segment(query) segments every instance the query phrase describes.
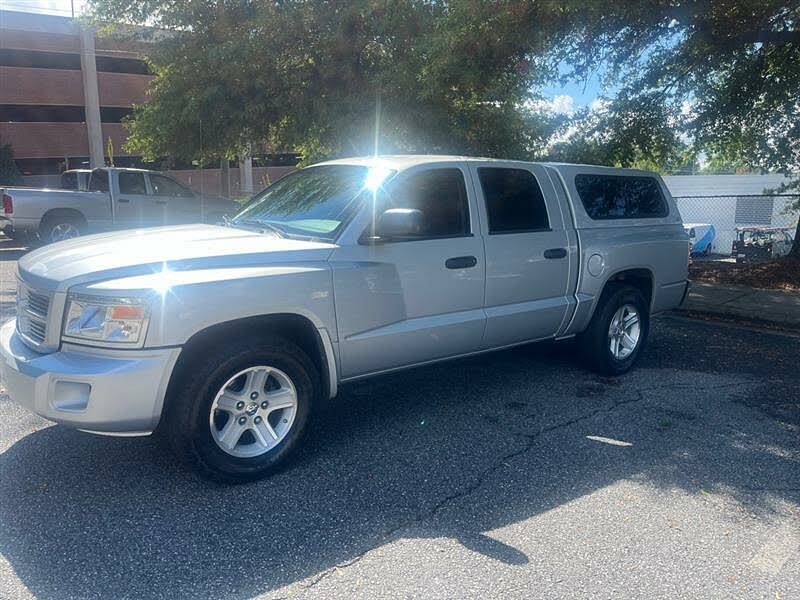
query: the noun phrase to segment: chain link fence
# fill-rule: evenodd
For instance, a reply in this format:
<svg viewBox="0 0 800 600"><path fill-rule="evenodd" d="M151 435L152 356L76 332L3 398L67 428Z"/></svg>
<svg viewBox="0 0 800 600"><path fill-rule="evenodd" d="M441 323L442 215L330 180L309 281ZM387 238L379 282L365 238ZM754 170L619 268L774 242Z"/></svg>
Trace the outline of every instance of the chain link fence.
<svg viewBox="0 0 800 600"><path fill-rule="evenodd" d="M675 200L685 225L713 225L715 232L708 253L709 257L719 259L730 258L733 242L736 237L736 230L743 227L778 228L786 230L790 236L794 236L800 214L800 195L729 195L707 196L675 196Z"/></svg>

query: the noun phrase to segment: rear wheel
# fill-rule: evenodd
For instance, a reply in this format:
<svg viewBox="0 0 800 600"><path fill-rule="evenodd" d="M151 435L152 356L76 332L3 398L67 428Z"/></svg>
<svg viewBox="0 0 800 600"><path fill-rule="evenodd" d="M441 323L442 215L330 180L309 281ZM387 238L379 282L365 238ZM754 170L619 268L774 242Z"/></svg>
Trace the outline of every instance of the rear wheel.
<svg viewBox="0 0 800 600"><path fill-rule="evenodd" d="M40 225L39 236L43 243L52 243L75 238L81 236L85 227L83 222L78 216L66 214L62 215L55 214L46 216Z"/></svg>
<svg viewBox="0 0 800 600"><path fill-rule="evenodd" d="M169 441L178 456L205 476L215 480L227 482L242 482L265 477L285 465L302 438L318 388L318 375L311 360L298 346L281 337L237 342L215 348L210 355L182 369L180 380L171 385L171 396L160 434Z"/></svg>
<svg viewBox="0 0 800 600"><path fill-rule="evenodd" d="M580 337L579 342L590 368L603 374L616 375L625 373L634 366L646 343L649 332L649 306L644 296L636 287L614 283L608 286L602 295L590 325Z"/></svg>

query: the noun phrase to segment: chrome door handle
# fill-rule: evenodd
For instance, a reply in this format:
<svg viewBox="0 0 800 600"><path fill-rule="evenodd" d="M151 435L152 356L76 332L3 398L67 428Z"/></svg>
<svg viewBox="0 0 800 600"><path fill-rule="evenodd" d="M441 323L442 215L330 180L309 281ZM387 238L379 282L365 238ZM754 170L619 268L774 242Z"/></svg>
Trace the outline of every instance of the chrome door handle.
<svg viewBox="0 0 800 600"><path fill-rule="evenodd" d="M474 256L462 256L460 257L455 257L447 259L445 263L446 268L451 269L458 269L471 268L477 265L477 258Z"/></svg>

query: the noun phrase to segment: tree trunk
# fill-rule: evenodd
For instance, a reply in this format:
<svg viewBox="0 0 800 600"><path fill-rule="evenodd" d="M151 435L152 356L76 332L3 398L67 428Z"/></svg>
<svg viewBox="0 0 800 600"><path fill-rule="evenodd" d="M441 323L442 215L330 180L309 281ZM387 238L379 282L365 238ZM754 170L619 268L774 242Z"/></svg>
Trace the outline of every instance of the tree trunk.
<svg viewBox="0 0 800 600"><path fill-rule="evenodd" d="M798 219L798 222L794 236L792 247L788 255L795 258L800 258L800 219Z"/></svg>

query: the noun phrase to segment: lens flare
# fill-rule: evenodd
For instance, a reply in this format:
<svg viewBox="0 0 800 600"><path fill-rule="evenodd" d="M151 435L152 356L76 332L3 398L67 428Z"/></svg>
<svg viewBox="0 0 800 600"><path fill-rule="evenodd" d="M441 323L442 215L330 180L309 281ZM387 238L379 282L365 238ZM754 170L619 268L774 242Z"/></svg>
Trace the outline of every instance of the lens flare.
<svg viewBox="0 0 800 600"><path fill-rule="evenodd" d="M169 292L171 285L171 276L172 272L168 269L167 265L163 263L161 271L156 274L155 280L151 288L163 297Z"/></svg>
<svg viewBox="0 0 800 600"><path fill-rule="evenodd" d="M392 172L392 170L385 166L381 165L375 165L370 168L364 182L364 188L371 192L375 192L381 186L384 181Z"/></svg>

